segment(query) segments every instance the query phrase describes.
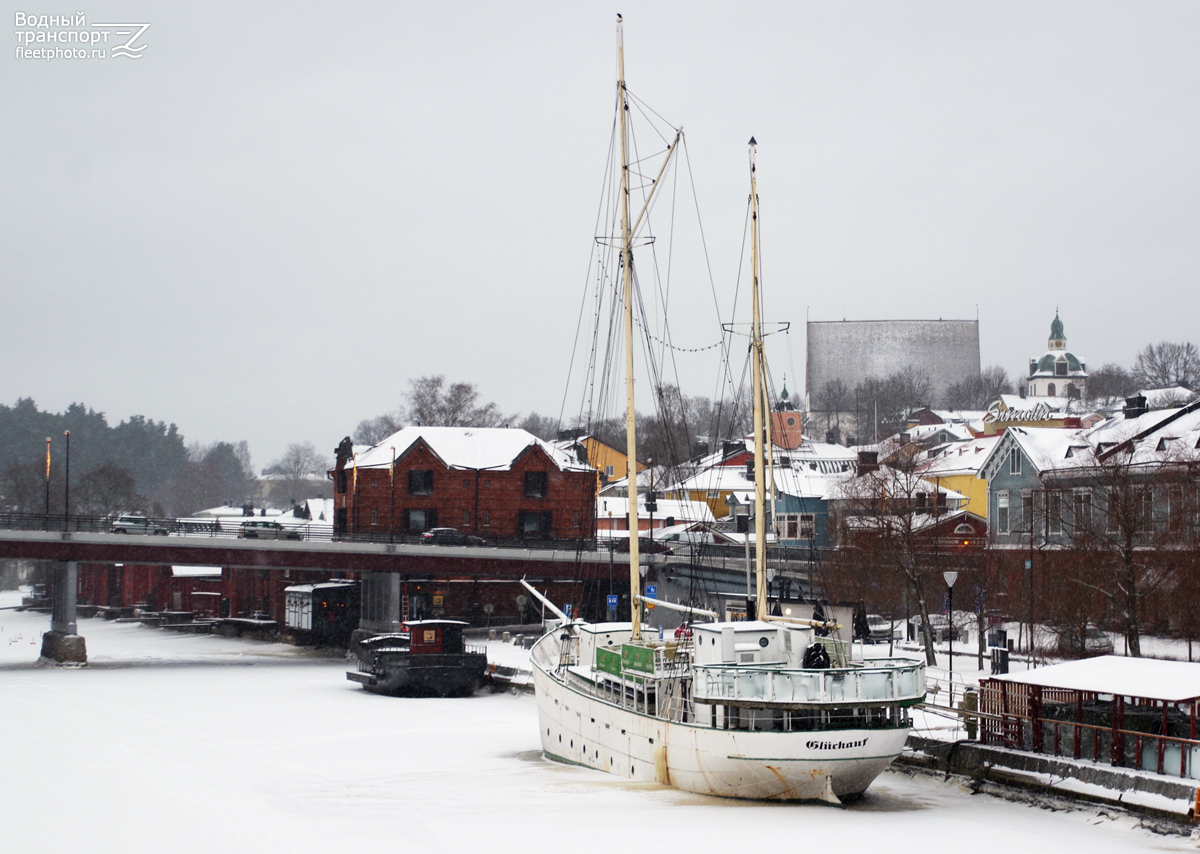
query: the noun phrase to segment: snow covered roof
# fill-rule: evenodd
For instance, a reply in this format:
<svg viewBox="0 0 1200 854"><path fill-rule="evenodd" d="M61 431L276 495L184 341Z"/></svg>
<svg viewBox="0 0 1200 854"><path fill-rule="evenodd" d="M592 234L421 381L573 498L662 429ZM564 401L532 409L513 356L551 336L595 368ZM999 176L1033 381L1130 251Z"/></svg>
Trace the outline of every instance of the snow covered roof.
<svg viewBox="0 0 1200 854"><path fill-rule="evenodd" d="M1166 407L1172 405L1179 405L1195 398L1195 393L1183 386L1172 387L1140 390L1136 393L1145 398L1148 406L1155 408Z"/></svg>
<svg viewBox="0 0 1200 854"><path fill-rule="evenodd" d="M357 586L357 582L351 581L331 581L327 582L293 585L285 588L284 592L312 593L318 590L327 589L337 589Z"/></svg>
<svg viewBox="0 0 1200 854"><path fill-rule="evenodd" d="M977 474L1003 435L997 435L975 439L949 445L935 454L927 455L922 464L923 477L942 477L966 474Z"/></svg>
<svg viewBox="0 0 1200 854"><path fill-rule="evenodd" d="M222 568L219 566L172 566L172 577L218 577L222 575Z"/></svg>
<svg viewBox="0 0 1200 854"><path fill-rule="evenodd" d="M992 677L1001 681L1087 692L1178 702L1200 697L1200 664L1144 658L1136 658L1108 655L1050 666L1028 671Z"/></svg>
<svg viewBox="0 0 1200 854"><path fill-rule="evenodd" d="M198 511L188 518L199 519L206 519L230 517L242 517L246 515L243 507L221 506ZM266 517L276 517L285 511L274 509L266 509ZM253 515L259 518L262 514L262 508L256 508Z"/></svg>
<svg viewBox="0 0 1200 854"><path fill-rule="evenodd" d="M678 521L710 523L716 521L707 502L665 499L658 499L654 517L664 519L672 516ZM627 497L603 495L597 499L597 520L603 520L609 517L622 518L629 514L629 502ZM648 518L649 512L645 507L645 496L638 496L638 514L640 518Z"/></svg>
<svg viewBox="0 0 1200 854"><path fill-rule="evenodd" d="M526 450L532 446L539 446L561 470L592 471L591 467L578 461L574 456L520 428L490 428L407 426L368 450L358 454L357 466L361 468L387 468L391 465L393 447L397 458L402 457L418 440L423 440L436 455L451 469L477 470L487 469L506 470Z"/></svg>
<svg viewBox="0 0 1200 854"><path fill-rule="evenodd" d="M776 467L774 471L775 485L778 493L799 497L826 498L831 491L834 483L850 476L852 469L834 474L828 474L796 463L788 467ZM744 466L718 466L693 476L667 489L671 490L698 491L741 494L754 492L754 481L748 477Z"/></svg>
<svg viewBox="0 0 1200 854"><path fill-rule="evenodd" d="M1045 407L1052 414L1061 410L1066 398L1046 396L1029 396L1023 397L1013 394L1001 394L998 403L988 410L989 414L994 413L1002 403L1002 408L1007 410L1024 411L1034 410L1040 406Z"/></svg>

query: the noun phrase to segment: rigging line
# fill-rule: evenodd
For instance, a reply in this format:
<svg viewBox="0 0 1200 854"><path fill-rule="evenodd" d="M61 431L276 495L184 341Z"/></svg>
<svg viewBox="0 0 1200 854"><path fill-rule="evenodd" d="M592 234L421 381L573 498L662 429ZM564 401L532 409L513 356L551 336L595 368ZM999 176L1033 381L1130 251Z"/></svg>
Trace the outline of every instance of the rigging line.
<svg viewBox="0 0 1200 854"><path fill-rule="evenodd" d="M744 399L742 385L745 380L746 365L743 366L743 375L736 388L733 383L731 346L734 335L732 327L737 315L737 297L740 293L743 269L746 253L746 243L748 238L751 208L749 197L747 197L741 248L735 283L735 295L729 329L725 333L725 338L729 344L726 349L724 385L733 396L730 402L733 409L730 419L726 423L725 437L732 438L735 429L744 432L744 423L739 425L739 421L744 422L744 414L740 410ZM718 421L715 431L720 438L720 421ZM724 391L718 397L724 401ZM714 302L716 297L714 289Z"/></svg>
<svg viewBox="0 0 1200 854"><path fill-rule="evenodd" d="M721 322L722 314L713 274L711 260L708 249L707 240L700 209L694 174L690 164L690 152L685 137L682 141L683 155L686 163L693 204L696 214L703 254L715 311L719 322ZM728 365L729 355L728 347L723 347L724 363ZM736 315L736 301L737 291L735 288L735 313ZM740 262L738 280L740 281Z"/></svg>
<svg viewBox="0 0 1200 854"><path fill-rule="evenodd" d="M565 414L573 370L581 332L585 307L589 301L588 294L589 288L585 287L578 317L575 338L569 363L567 377L564 386L558 421L560 429ZM615 148L618 123L618 116L614 110L613 124L610 133L609 150L602 173L602 190L609 181L611 174L611 165ZM601 221L607 199L611 193L603 192L597 206L596 221L597 227ZM590 271L593 263L599 254L594 241L590 248L587 266L589 273L584 280L590 279ZM584 382L584 395L587 396L588 382ZM593 335L593 357L595 339ZM620 100L618 95L617 100L618 105Z"/></svg>
<svg viewBox="0 0 1200 854"><path fill-rule="evenodd" d="M693 347L691 348L674 345L653 335L653 333L647 331L646 334L664 348L675 352L694 353L704 352L715 349L722 346L723 340L715 343L699 347ZM635 323L641 326L641 321L635 317Z"/></svg>
<svg viewBox="0 0 1200 854"><path fill-rule="evenodd" d="M659 130L655 122L650 119L651 115L671 129L671 135L678 133L679 129L676 124L668 120L655 110L639 97L632 93L626 88L627 101L632 102L646 120L647 124L666 142L670 137Z"/></svg>
<svg viewBox="0 0 1200 854"><path fill-rule="evenodd" d="M670 327L667 319L669 315L669 295L674 256L675 215L676 211L675 198L677 183L678 159L671 162L671 181L672 193L666 241L667 253L665 279L660 269L657 250L652 253L652 260L654 271L655 293L661 306L661 325L663 339L670 338ZM659 352L659 360L666 362L666 352L665 348Z"/></svg>

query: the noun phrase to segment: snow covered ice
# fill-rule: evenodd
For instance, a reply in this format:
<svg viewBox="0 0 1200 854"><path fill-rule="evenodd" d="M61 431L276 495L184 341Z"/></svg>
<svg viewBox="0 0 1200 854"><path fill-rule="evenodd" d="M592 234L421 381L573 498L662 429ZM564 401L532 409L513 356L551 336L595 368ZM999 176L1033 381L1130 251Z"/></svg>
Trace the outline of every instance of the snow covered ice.
<svg viewBox="0 0 1200 854"><path fill-rule="evenodd" d="M891 771L880 777L861 802L848 808L725 801L548 762L540 756L533 696L482 692L470 699L400 699L369 694L345 679L346 660L278 644L182 634L97 620L81 620L91 665L77 670L36 664L47 615L0 611L0 714L4 743L0 775L0 800L6 820L0 850L14 854L51 851L346 852L393 850L527 852L552 846L587 852L607 850L630 840L640 850L718 850L781 842L856 852L924 852L932 850L1110 852L1194 850L1185 837L1153 835L1127 816L1110 817L1094 808L1057 812L972 794L958 782Z"/></svg>

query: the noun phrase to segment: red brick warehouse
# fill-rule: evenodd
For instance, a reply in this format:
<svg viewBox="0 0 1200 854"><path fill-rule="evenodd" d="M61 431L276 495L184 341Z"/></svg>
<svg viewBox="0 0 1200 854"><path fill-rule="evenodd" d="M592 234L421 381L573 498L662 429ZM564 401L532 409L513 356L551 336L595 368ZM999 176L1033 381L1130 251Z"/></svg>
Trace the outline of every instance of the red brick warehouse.
<svg viewBox="0 0 1200 854"><path fill-rule="evenodd" d="M348 438L339 446L335 471L335 533L368 534L385 537L416 536L434 527L448 527L491 540L592 538L595 534L595 510L599 476L593 468L525 431L513 428L410 427L403 429L370 448L353 448Z"/></svg>

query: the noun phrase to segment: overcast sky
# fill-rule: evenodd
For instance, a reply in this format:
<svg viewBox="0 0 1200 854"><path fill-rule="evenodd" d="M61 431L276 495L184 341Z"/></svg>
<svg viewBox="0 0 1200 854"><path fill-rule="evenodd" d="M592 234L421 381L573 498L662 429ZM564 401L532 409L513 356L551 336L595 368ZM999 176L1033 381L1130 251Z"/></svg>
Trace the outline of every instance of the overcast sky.
<svg viewBox="0 0 1200 854"><path fill-rule="evenodd" d="M1090 364L1128 363L1151 340L1197 340L1200 257L1200 2L920 2L592 3L468 2L15 4L2 0L11 49L0 55L0 278L4 323L0 339L0 403L27 396L55 412L79 400L118 421L134 413L177 423L189 441L248 440L259 469L292 442L311 440L326 454L361 420L396 407L410 378L436 373L473 382L506 412L559 414L585 279L612 116L615 12L624 13L629 88L684 128L718 290L736 281L747 192L746 140L757 136L763 229L763 270L771 317L796 324L789 343L776 345L774 372L803 377L803 320L980 317L982 364L999 363L1016 375L1043 349L1057 304L1071 348ZM91 23L147 22L140 59L17 59L15 17L78 11ZM716 327L682 328L672 326L678 344L711 344ZM713 394L712 382L697 377L688 393Z"/></svg>

